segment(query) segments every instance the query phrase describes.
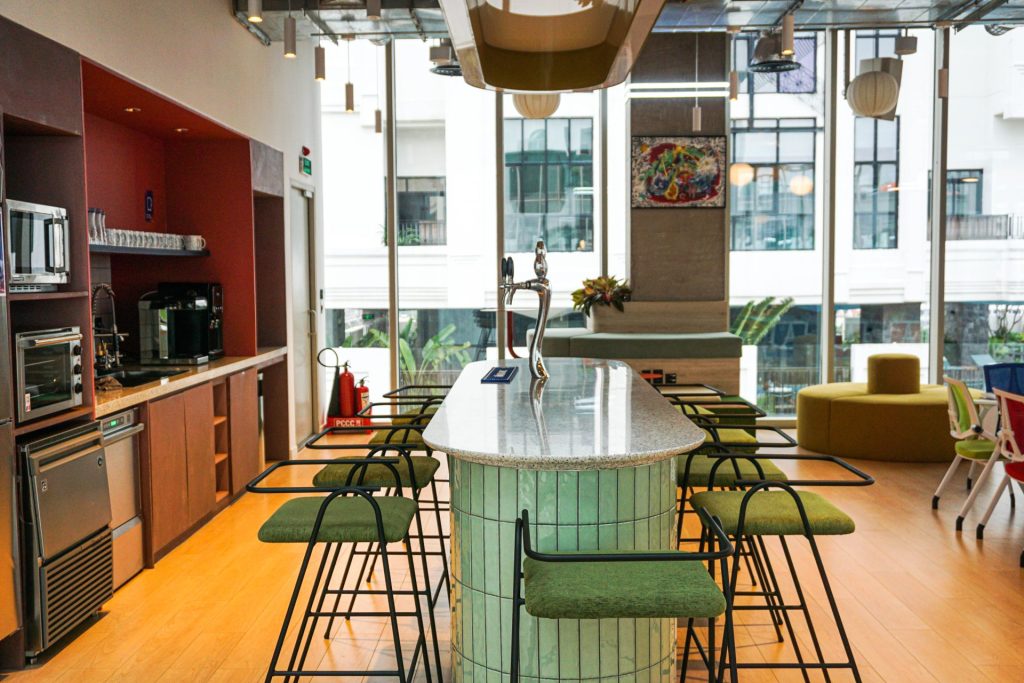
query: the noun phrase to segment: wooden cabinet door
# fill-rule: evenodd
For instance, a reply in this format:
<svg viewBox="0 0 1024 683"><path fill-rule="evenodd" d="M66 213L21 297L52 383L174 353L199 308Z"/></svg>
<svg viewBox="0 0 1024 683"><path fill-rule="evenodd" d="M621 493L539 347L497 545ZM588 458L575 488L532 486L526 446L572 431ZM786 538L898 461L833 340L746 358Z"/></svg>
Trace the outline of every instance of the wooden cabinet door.
<svg viewBox="0 0 1024 683"><path fill-rule="evenodd" d="M146 427L151 477L151 515L149 521L153 552L157 552L187 530L190 525L188 497L188 475L185 430L185 398L182 394L151 402L148 407L148 419Z"/></svg>
<svg viewBox="0 0 1024 683"><path fill-rule="evenodd" d="M243 490L245 485L260 473L262 465L259 451L258 378L256 369L250 369L228 377L229 405L230 461L232 492Z"/></svg>
<svg viewBox="0 0 1024 683"><path fill-rule="evenodd" d="M194 525L214 509L216 497L215 449L213 391L211 384L204 384L181 393L184 403L184 437L186 442L188 485L188 510L189 526Z"/></svg>

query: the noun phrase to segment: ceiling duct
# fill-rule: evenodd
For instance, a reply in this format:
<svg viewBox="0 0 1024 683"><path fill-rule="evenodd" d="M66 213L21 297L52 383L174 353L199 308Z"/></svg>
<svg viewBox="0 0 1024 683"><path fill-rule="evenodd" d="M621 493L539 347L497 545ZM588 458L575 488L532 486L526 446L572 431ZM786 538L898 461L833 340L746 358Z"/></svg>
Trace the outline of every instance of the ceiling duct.
<svg viewBox="0 0 1024 683"><path fill-rule="evenodd" d="M776 73L792 71L802 67L794 55L785 56L781 54L781 44L780 37L772 32L764 32L756 43L748 67L749 71L757 73Z"/></svg>

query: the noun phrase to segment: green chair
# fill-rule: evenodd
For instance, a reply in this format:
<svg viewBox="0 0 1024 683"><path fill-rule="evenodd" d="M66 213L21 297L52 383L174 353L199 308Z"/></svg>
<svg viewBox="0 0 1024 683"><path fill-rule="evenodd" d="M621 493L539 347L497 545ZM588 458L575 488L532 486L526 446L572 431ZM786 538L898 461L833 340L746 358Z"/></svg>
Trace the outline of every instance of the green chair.
<svg viewBox="0 0 1024 683"><path fill-rule="evenodd" d="M353 465L350 460L340 461L336 460L322 468L313 478L314 486L329 489L354 486L368 486L390 490L394 481L393 472L397 470L401 487L409 489L412 499L417 502L417 539L420 544L419 555L423 563L424 576L428 577L427 556L440 556L442 568L436 587L431 588L431 609L435 608L443 592L450 591L450 581L442 512L446 511L439 497L436 474L440 466L439 459L426 455L412 455L407 444L382 444L371 446L360 444L329 444L321 442L322 434L312 437L304 446L313 450L325 450L345 452L358 451L364 454L365 459L355 460L359 465ZM368 583L372 578L379 553L372 544L365 546L356 543L349 554L342 575L341 584L345 584L353 567L353 561L358 556L362 557L355 584L361 587L364 577ZM437 534L425 533L420 513L433 515ZM392 455L400 461L394 466L383 464L380 456ZM348 430L362 431L358 428L334 428L333 433L343 433ZM437 541L437 550L427 550L427 541ZM353 606L358 596L358 591L351 595L349 609ZM337 611L342 596L336 593L334 610ZM428 498L421 495L428 487L432 493ZM333 563L337 561L340 547L336 547ZM333 618L328 624L328 633L333 625ZM347 620L347 611L341 613Z"/></svg>
<svg viewBox="0 0 1024 683"><path fill-rule="evenodd" d="M305 676L337 678L348 677L395 677L402 683L412 681L421 660L427 683L433 683L421 599L426 599L430 614L436 671L439 681L443 680L437 632L430 603L429 581L425 588L419 587L413 555L411 527L419 509L415 500L403 497L398 468L400 458L376 458L372 464L390 470L396 495L375 497L371 494L379 488L350 485L332 488L313 486L263 486L267 477L286 466L323 466L321 460L294 460L275 463L246 486L252 493L313 494L287 500L264 522L257 535L263 543L305 544L306 548L265 678L267 683L280 676L289 682ZM389 618L397 665L392 669L322 671L316 667L305 669L306 661L319 620L337 617L337 611L324 608L330 593L353 594L343 583L336 589L329 589L340 546L361 543L377 548L384 578L384 590L360 590L365 594L386 595L388 611L371 610L349 611L346 616ZM286 665L282 660L282 652L315 549L320 544L325 546L315 572L292 649ZM393 553L387 545L402 542L409 571L410 589L396 589L391 566ZM404 657L399 627L399 618L414 618L417 626L416 642L408 665ZM347 459L336 463L356 470L370 466L367 459ZM399 610L396 605L396 597L412 596L412 608Z"/></svg>
<svg viewBox="0 0 1024 683"><path fill-rule="evenodd" d="M540 619L594 619L687 618L687 647L694 629L694 619L708 619L708 645L706 650L698 646L698 650L708 670L710 683L716 681L716 666L729 666L736 681L732 616L728 585L721 590L714 577L715 565L719 565L724 578L727 574L727 559L733 552L732 544L714 520L701 512L706 531L699 552L663 551L622 551L610 553L566 552L538 552L532 546L528 510L523 510L515 526L510 683L519 683L520 608ZM724 614L725 627L720 663L715 660L715 620ZM688 646L683 659L680 681L685 680Z"/></svg>
<svg viewBox="0 0 1024 683"><path fill-rule="evenodd" d="M781 663L747 662L735 665L737 669L799 669L807 681L808 671L819 670L829 681L829 671L836 669L849 669L857 682L861 680L855 657L844 626L815 540L817 536L850 534L855 530L854 520L816 493L796 490L787 482L737 482L749 488L735 491L710 490L694 494L691 499L692 507L705 513L702 519L713 518L720 522L721 529L734 540L735 547L727 594L733 596L751 595L765 597L765 607L758 604L733 606L733 610L768 610L772 615L780 642L782 638L776 619L777 614L784 624L797 661ZM846 656L846 661L826 662L787 540L795 536L803 536L809 544ZM740 549L745 541L759 543L764 560L769 557L763 539L772 535L778 538L793 584L796 597L796 604L785 601L774 570L767 564L766 579L759 590L737 591ZM806 622L817 661L805 661L790 616L793 611L801 612ZM859 484L872 483L871 478L846 464L846 470L862 475ZM845 465L836 459L823 456L817 459L829 459ZM818 484L838 484L835 482L812 482ZM838 482L848 486L852 482Z"/></svg>
<svg viewBox="0 0 1024 683"><path fill-rule="evenodd" d="M982 486L1000 457L1000 451L996 448L997 438L982 427L977 407L971 393L963 382L949 377L945 377L949 409L950 435L955 439L953 460L933 495L932 508L937 509L941 496L954 477L961 463L968 462L971 466L968 477L968 486L970 493L960 509L956 522L956 530L961 531L965 516L972 508ZM981 473L972 485L971 478L976 464L984 464Z"/></svg>

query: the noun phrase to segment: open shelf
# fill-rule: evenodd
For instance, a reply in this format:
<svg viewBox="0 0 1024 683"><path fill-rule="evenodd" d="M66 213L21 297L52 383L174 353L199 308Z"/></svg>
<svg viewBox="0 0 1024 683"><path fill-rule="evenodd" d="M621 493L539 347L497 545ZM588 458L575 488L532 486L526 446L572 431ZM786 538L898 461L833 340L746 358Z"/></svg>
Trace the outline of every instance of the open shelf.
<svg viewBox="0 0 1024 683"><path fill-rule="evenodd" d="M89 251L92 253L105 254L119 254L153 256L186 257L201 257L210 255L209 249L195 250L189 250L171 249L115 246L99 244L89 244Z"/></svg>
<svg viewBox="0 0 1024 683"><path fill-rule="evenodd" d="M227 462L228 457L228 453L225 452L215 453L215 465L219 465L223 463Z"/></svg>
<svg viewBox="0 0 1024 683"><path fill-rule="evenodd" d="M86 298L90 296L89 291L58 291L54 292L9 292L8 297L9 301L36 301L65 299L82 298Z"/></svg>
<svg viewBox="0 0 1024 683"><path fill-rule="evenodd" d="M226 415L216 415L213 419L213 423L216 428L226 423L228 419Z"/></svg>
<svg viewBox="0 0 1024 683"><path fill-rule="evenodd" d="M220 503L226 499L230 494L230 492L226 490L217 490L215 496L216 503Z"/></svg>

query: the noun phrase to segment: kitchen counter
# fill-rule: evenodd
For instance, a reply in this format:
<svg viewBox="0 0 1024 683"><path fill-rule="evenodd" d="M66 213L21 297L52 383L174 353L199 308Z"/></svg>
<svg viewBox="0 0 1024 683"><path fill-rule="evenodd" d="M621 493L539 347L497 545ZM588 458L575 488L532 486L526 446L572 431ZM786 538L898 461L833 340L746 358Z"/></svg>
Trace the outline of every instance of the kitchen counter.
<svg viewBox="0 0 1024 683"><path fill-rule="evenodd" d="M448 453L451 485L452 670L455 683L508 675L510 638L507 625L511 608L515 520L523 509L529 510L535 546L541 551L668 550L675 546L676 456L700 446L705 434L627 365L619 361L576 358L550 358L545 361L551 376L545 383L532 380L525 358L502 363L520 367L511 384L481 384L480 379L494 363L472 362L463 371L423 433L424 441L437 451ZM521 674L526 680L599 681L643 680L649 683L672 683L676 646L674 619L620 619L608 625L594 620L540 619L521 612Z"/></svg>
<svg viewBox="0 0 1024 683"><path fill-rule="evenodd" d="M202 365L190 367L183 373L137 386L111 391L96 391L95 414L97 418L121 411L158 398L253 367L268 365L283 359L287 351L286 347L260 348L256 356L226 356Z"/></svg>

